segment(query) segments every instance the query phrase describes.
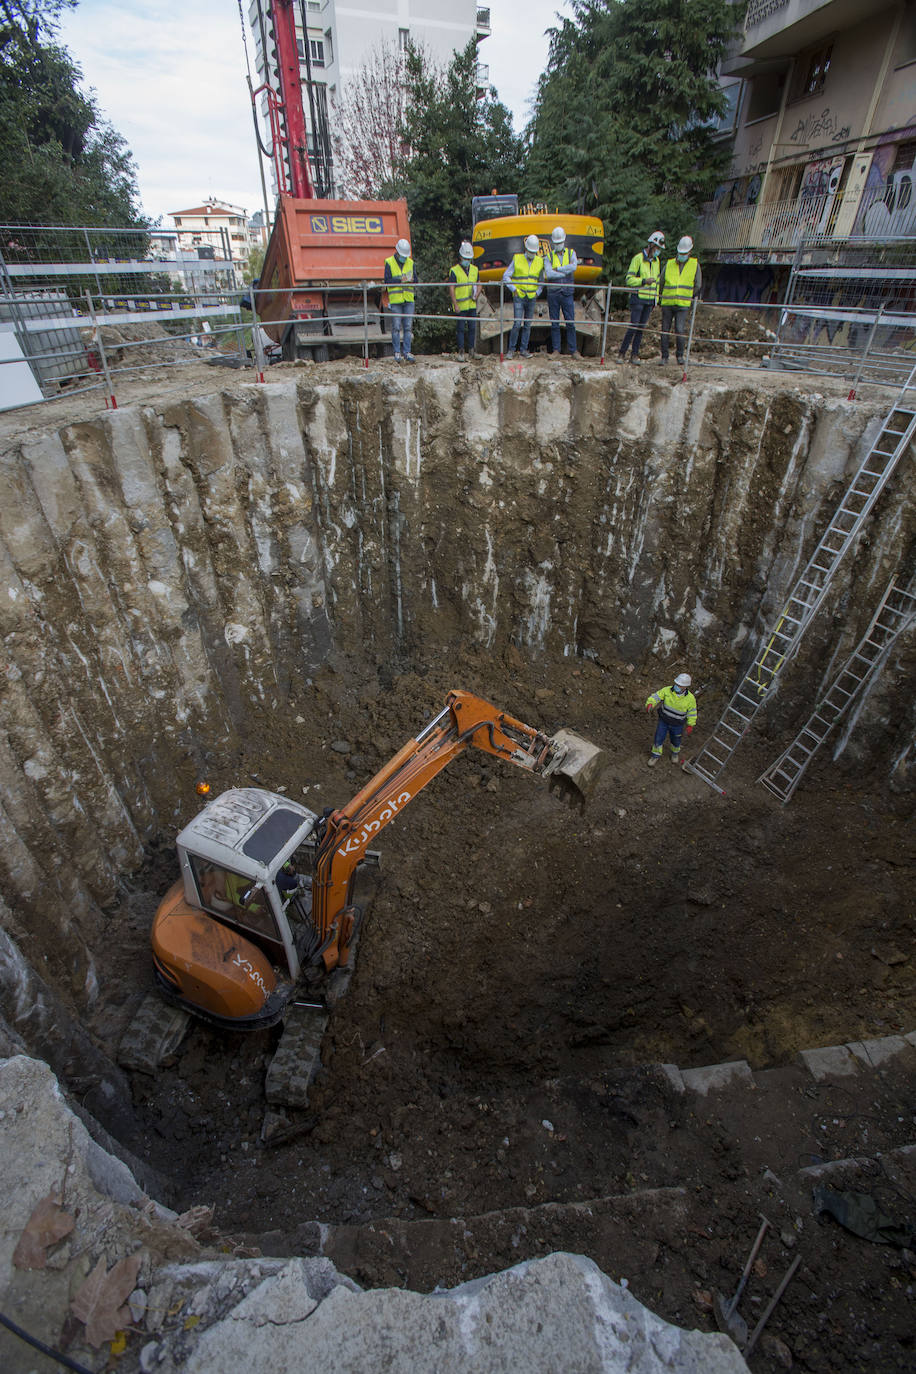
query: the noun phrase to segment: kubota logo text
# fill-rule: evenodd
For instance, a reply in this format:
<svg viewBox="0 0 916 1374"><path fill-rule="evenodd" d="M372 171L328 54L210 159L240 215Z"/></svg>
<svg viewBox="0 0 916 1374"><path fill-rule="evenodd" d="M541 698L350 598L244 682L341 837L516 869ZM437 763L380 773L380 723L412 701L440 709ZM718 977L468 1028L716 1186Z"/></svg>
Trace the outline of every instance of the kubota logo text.
<svg viewBox="0 0 916 1374"><path fill-rule="evenodd" d="M260 973L256 970L249 960L242 958L236 950L233 954L232 962L238 967L246 971L249 977L266 995L269 991Z"/></svg>
<svg viewBox="0 0 916 1374"><path fill-rule="evenodd" d="M398 813L399 808L411 800L411 794L404 790L396 799L392 798L387 799L385 806L380 812L377 819L365 822L359 832L354 833L349 836L345 845L339 847L338 853L343 857L356 852L364 846L375 832L379 830Z"/></svg>
<svg viewBox="0 0 916 1374"><path fill-rule="evenodd" d="M381 217L375 216L318 215L310 215L311 232L323 234L370 234L379 235L383 233L383 223Z"/></svg>

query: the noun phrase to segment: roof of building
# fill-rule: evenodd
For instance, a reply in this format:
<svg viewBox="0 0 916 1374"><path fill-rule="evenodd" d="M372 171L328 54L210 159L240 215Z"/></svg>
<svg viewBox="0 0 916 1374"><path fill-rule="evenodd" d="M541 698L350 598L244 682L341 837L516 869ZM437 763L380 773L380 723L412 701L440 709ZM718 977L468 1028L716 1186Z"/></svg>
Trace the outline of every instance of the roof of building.
<svg viewBox="0 0 916 1374"><path fill-rule="evenodd" d="M246 217L246 213L244 209L225 202L211 201L195 207L181 209L171 212L166 212L171 216L181 216L221 214L234 215Z"/></svg>

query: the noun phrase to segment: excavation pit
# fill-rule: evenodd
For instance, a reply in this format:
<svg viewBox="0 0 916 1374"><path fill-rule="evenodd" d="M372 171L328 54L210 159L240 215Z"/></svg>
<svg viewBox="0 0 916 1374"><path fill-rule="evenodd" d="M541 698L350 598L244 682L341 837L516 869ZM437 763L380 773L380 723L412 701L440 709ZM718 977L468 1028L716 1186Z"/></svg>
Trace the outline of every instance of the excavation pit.
<svg viewBox="0 0 916 1374"><path fill-rule="evenodd" d="M172 1205L213 1204L221 1231L275 1254L316 1244L314 1222L332 1228L358 1282L433 1288L557 1248L595 1248L599 1262L638 1274L672 1320L698 1321L690 1294L729 1269L728 1229L755 1230L759 1175L799 1155L864 1150L860 1114L871 1113L869 1150L909 1143L914 1125L892 1071L871 1109L825 1087L816 1105L793 1065L799 1049L913 1030L912 644L891 660L834 762L825 750L786 809L754 782L804 719L831 666L861 633L887 577L913 555L912 454L907 457L779 691L728 769L725 798L667 762L650 771L647 695L687 666L699 691L699 741L713 725L756 638L771 621L884 410L877 396L860 407L788 386L635 384L587 367L560 377L546 366L507 381L443 363L413 377L279 369L282 381L157 402L19 439L7 449L1 531L8 556L6 813L8 929L34 970L109 1055L151 981L147 936L156 901L174 878L173 835L197 808L194 781L282 789L315 810L345 801L461 687L549 733L566 725L606 749L609 764L584 815L569 812L541 783L472 750L455 762L378 838L382 859L347 996L334 1008L308 1110L265 1121L264 1074L278 1031L228 1037L196 1024L159 1076L132 1075L121 1114L123 1144L166 1179ZM575 1231L573 1204L687 1187L716 1219L717 1252L684 1261L683 1216L665 1232L670 1266L633 1229L622 1249ZM673 1095L659 1062L689 1068L729 1060L786 1077L786 1101L760 1093L728 1108ZM387 1257L368 1238L383 1222L416 1228L500 1213L506 1225L465 1225L472 1238L454 1254L416 1229L394 1239ZM828 1131L798 1121L822 1107Z"/></svg>

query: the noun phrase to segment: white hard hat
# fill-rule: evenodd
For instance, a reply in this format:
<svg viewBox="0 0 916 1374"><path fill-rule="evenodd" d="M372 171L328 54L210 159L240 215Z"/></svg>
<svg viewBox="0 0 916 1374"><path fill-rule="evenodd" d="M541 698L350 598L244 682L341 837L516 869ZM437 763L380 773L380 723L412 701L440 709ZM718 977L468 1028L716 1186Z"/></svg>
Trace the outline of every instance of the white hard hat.
<svg viewBox="0 0 916 1374"><path fill-rule="evenodd" d="M464 260L471 260L473 257L473 249L471 243L467 241L463 241L460 246L459 251L459 257Z"/></svg>
<svg viewBox="0 0 916 1374"><path fill-rule="evenodd" d="M532 234L525 238L525 248L528 253L537 253L540 247L540 243L538 237Z"/></svg>
<svg viewBox="0 0 916 1374"><path fill-rule="evenodd" d="M694 246L693 240L689 235L685 235L678 241L677 248L677 253L689 255L692 251Z"/></svg>
<svg viewBox="0 0 916 1374"><path fill-rule="evenodd" d="M553 244L558 246L564 243L566 239L566 230L561 226L557 226L552 231L551 236L551 240Z"/></svg>
<svg viewBox="0 0 916 1374"><path fill-rule="evenodd" d="M661 248L665 248L665 241L664 234L660 231L655 231L648 237L648 243Z"/></svg>
<svg viewBox="0 0 916 1374"><path fill-rule="evenodd" d="M410 256L411 250L410 244L407 240L402 238L397 243L395 251L397 255L406 258Z"/></svg>
<svg viewBox="0 0 916 1374"><path fill-rule="evenodd" d="M690 675L686 673L681 673L674 679L674 685L689 689L692 680Z"/></svg>

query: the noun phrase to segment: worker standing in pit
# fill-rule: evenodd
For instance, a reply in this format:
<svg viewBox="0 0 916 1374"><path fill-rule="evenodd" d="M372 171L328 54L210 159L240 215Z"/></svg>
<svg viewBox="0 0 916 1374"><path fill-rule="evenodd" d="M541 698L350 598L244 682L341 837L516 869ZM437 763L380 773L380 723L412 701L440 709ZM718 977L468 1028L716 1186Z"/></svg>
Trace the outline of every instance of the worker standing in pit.
<svg viewBox="0 0 916 1374"><path fill-rule="evenodd" d="M459 247L459 262L449 270L449 289L452 306L456 316L456 340L459 360L465 360L465 341L467 341L467 350L472 356L476 354L477 301L479 290L479 270L473 262L473 249L470 242L464 240Z"/></svg>
<svg viewBox="0 0 916 1374"><path fill-rule="evenodd" d="M665 247L664 235L659 230L649 236L646 247L632 258L626 276L626 284L632 291L629 299L630 313L630 327L625 333L618 355L618 361L625 362L628 347L631 351L631 364L640 365L639 352L643 330L658 299L660 271L660 253Z"/></svg>
<svg viewBox="0 0 916 1374"><path fill-rule="evenodd" d="M678 241L676 256L667 261L662 282L661 301L661 352L660 365L667 364L669 357L669 339L672 322L674 327L677 363L684 365L685 353L688 312L693 301L699 297L702 289L702 274L697 258L692 256L694 244L691 236L685 235Z"/></svg>
<svg viewBox="0 0 916 1374"><path fill-rule="evenodd" d="M691 676L683 672L675 678L673 685L663 687L649 697L646 702L647 713L657 708L658 720L648 766L653 767L661 757L666 736L670 736L671 760L676 764L680 761L682 736L686 727L687 734L692 733L697 717L697 702L690 690Z"/></svg>
<svg viewBox="0 0 916 1374"><path fill-rule="evenodd" d="M559 320L561 310L566 324L566 335L567 351L570 357L577 357L577 345L575 323L574 289L573 284L577 261L575 250L566 247L566 233L562 226L556 226L551 233L551 251L544 265L544 275L547 281L547 301L551 327L552 352L559 356L561 352L561 330Z"/></svg>
<svg viewBox="0 0 916 1374"><path fill-rule="evenodd" d="M391 337L394 360L399 363L403 360L412 363L416 361L411 351L412 339L412 324L415 305L414 296L414 287L416 280L410 245L406 239L400 239L392 256L386 259L384 279L388 290L391 324Z"/></svg>
<svg viewBox="0 0 916 1374"><path fill-rule="evenodd" d="M522 358L530 357L528 346L535 301L542 291L541 281L544 261L540 254L540 244L537 236L532 234L525 239L524 252L515 254L504 272L502 280L513 297L513 321L506 358L513 359L521 331L520 354Z"/></svg>

